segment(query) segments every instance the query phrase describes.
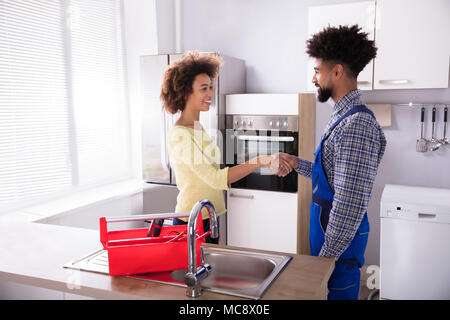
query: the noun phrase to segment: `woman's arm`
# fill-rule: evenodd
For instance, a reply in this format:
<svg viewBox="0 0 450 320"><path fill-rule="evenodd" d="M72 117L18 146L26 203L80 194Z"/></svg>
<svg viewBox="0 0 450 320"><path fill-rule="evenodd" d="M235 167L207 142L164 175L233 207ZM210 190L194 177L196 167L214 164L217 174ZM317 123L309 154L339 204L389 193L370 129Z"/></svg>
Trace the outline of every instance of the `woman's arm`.
<svg viewBox="0 0 450 320"><path fill-rule="evenodd" d="M284 176L292 170L288 162L280 158L278 154L272 155L261 155L241 164L228 168L228 184L233 183L245 177L254 171L258 169L263 166L270 168L272 172L280 176Z"/></svg>
<svg viewBox="0 0 450 320"><path fill-rule="evenodd" d="M262 166L262 162L260 158L260 157L264 157L262 156L258 156L258 157L251 159L248 161L244 163L231 167L228 168L228 183L229 185L243 178L248 175Z"/></svg>
<svg viewBox="0 0 450 320"><path fill-rule="evenodd" d="M230 184L243 178L262 166L268 167L272 172L280 176L284 176L291 171L287 161L280 158L279 154L269 155L260 155L244 163L231 167L226 167L222 169L212 164L211 158L214 158L196 142L193 135L187 130L180 128L175 128L170 132L169 141L169 154L172 161L181 161L192 170L193 173L212 188L215 189L227 190L230 186ZM210 148L209 152L215 148ZM207 152L208 156L204 153Z"/></svg>

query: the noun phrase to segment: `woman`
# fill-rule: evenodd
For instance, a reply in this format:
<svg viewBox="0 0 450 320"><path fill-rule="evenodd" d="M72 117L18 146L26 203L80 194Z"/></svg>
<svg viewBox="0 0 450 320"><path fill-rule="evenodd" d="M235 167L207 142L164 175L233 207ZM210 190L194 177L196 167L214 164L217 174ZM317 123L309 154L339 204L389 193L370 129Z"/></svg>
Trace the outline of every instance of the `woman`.
<svg viewBox="0 0 450 320"><path fill-rule="evenodd" d="M179 191L175 212L189 212L198 200L208 199L214 205L218 217L226 212L225 204L222 191L230 189L230 184L246 176L261 166L265 166L280 175L284 175L289 171L288 164L283 162L283 168L279 170L278 163L278 155L261 155L246 162L232 167L227 167L220 169L221 154L219 149L201 126L199 122L200 112L209 110L214 92L214 84L221 62L220 58L212 54L203 55L194 50L184 54L181 58L170 65L165 72L160 96L165 109L170 113L174 114L180 111L181 115L169 132L169 139L168 148L171 165L174 170ZM205 232L210 230L209 217L207 210L203 207L202 214L203 224ZM182 219L174 219L173 225L186 224L187 218ZM218 243L218 239L212 239L207 237L206 242Z"/></svg>

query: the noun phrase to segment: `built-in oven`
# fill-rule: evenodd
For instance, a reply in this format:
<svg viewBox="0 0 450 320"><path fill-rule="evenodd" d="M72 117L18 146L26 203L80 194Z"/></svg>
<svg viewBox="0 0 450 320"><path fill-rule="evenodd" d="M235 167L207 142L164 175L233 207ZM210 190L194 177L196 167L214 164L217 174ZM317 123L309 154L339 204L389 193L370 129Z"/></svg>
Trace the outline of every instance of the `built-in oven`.
<svg viewBox="0 0 450 320"><path fill-rule="evenodd" d="M259 155L268 155L280 152L286 153L294 155L298 155L298 128L299 126L298 115L226 115L227 140L226 151L226 165L233 166L243 163ZM249 175L236 182L231 184L232 188L250 189L276 191L289 192L297 192L298 186L298 174L294 171L283 177L279 177L272 173L267 167L262 167Z"/></svg>

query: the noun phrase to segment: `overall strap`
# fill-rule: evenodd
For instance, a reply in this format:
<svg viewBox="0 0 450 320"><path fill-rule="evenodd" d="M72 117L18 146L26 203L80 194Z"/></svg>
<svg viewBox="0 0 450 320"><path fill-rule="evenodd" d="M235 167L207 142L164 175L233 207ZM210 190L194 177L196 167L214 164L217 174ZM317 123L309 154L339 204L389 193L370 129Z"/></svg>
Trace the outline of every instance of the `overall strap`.
<svg viewBox="0 0 450 320"><path fill-rule="evenodd" d="M364 105L358 105L352 108L339 118L333 124L328 131L328 133L324 136L322 140L325 140L331 133L336 126L343 120L347 117L355 113L360 112L364 112L369 114L373 117L375 118L375 116L371 110Z"/></svg>

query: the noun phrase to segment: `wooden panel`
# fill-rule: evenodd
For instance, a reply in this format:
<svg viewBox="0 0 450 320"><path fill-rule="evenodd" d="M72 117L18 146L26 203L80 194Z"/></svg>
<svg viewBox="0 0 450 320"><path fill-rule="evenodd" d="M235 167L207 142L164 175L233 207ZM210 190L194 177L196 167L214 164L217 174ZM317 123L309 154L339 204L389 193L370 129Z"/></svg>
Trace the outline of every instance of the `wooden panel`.
<svg viewBox="0 0 450 320"><path fill-rule="evenodd" d="M315 126L316 104L316 99L315 94L309 93L299 94L298 115L299 113L299 157L310 161L314 161L315 137ZM297 250L297 254L310 254L309 241L309 210L312 192L311 180L300 175L298 177L298 220L297 235L298 239Z"/></svg>

